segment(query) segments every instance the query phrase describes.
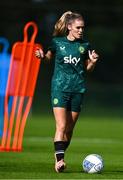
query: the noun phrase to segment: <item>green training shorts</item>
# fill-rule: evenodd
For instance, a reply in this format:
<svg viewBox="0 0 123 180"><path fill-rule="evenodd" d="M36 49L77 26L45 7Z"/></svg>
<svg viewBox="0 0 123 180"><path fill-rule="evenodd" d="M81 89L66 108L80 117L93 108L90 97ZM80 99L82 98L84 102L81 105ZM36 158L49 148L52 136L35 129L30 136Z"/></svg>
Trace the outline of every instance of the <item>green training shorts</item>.
<svg viewBox="0 0 123 180"><path fill-rule="evenodd" d="M84 93L80 93L66 92L58 91L56 92L57 91L51 93L51 101L53 109L55 107L63 107L67 109L68 111L79 112L81 111L81 109L83 102Z"/></svg>

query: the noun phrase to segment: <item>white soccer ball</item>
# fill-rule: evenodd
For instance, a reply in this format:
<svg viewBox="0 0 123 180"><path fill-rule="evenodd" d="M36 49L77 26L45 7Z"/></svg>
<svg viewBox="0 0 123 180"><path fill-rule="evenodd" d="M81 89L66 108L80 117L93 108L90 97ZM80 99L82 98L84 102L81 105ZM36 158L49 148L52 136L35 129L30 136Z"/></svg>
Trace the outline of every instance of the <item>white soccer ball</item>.
<svg viewBox="0 0 123 180"><path fill-rule="evenodd" d="M87 156L86 156L84 160L83 159L82 167L83 165L83 170L88 173L100 173L103 169L104 165L103 160L101 156L97 154L91 154Z"/></svg>

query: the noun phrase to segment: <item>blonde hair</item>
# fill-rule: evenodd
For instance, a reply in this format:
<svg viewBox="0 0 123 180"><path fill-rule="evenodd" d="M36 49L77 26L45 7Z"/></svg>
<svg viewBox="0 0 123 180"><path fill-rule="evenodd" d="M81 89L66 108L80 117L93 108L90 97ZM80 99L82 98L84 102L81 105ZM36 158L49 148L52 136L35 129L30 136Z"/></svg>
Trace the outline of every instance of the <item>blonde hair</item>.
<svg viewBox="0 0 123 180"><path fill-rule="evenodd" d="M80 20L84 21L82 16L80 14L71 12L72 11L68 11L64 13L56 23L55 26L53 34L53 36L63 36L67 35L68 31L68 24L70 24L76 19L82 19Z"/></svg>

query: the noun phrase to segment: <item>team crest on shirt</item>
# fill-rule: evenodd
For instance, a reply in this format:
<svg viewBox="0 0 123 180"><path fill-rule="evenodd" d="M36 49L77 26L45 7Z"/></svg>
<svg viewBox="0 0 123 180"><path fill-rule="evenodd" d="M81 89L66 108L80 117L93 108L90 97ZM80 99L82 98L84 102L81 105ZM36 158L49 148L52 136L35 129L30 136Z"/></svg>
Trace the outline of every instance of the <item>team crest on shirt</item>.
<svg viewBox="0 0 123 180"><path fill-rule="evenodd" d="M58 99L56 98L54 98L53 102L55 105L58 104Z"/></svg>
<svg viewBox="0 0 123 180"><path fill-rule="evenodd" d="M79 51L82 55L83 54L85 50L86 49L82 46L79 47Z"/></svg>

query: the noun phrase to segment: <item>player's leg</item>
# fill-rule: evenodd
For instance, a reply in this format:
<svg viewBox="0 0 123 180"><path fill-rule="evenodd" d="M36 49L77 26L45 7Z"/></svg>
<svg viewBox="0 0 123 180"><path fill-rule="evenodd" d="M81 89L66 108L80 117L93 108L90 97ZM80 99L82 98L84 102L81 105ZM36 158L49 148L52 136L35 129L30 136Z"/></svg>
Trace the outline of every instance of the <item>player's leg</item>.
<svg viewBox="0 0 123 180"><path fill-rule="evenodd" d="M67 107L69 103L68 103L70 99L70 93L66 93L61 91L52 91L51 98L53 109L53 111L56 123L56 130L54 140L54 142L59 141L65 141L64 136L65 131L67 122L67 118L68 114Z"/></svg>
<svg viewBox="0 0 123 180"><path fill-rule="evenodd" d="M58 107L54 107L53 110L56 123L56 130L54 139L55 155L56 162L55 163L55 170L58 172L62 172L64 169L66 165L65 164L64 160L65 146L65 142L64 135L66 127L67 117L67 110L64 108Z"/></svg>
<svg viewBox="0 0 123 180"><path fill-rule="evenodd" d="M65 108L59 107L54 107L53 110L56 123L56 130L55 134L54 141L64 141L65 139L64 140L64 135L66 127L67 121L67 110Z"/></svg>
<svg viewBox="0 0 123 180"><path fill-rule="evenodd" d="M66 150L69 145L72 137L72 136L74 128L80 113L82 104L83 104L83 100L84 94L82 93L73 93L72 95L71 102L69 107L69 111L67 113L67 122L66 126L65 135L64 139L66 139Z"/></svg>
<svg viewBox="0 0 123 180"><path fill-rule="evenodd" d="M65 151L69 144L71 139L74 127L79 115L81 102L80 98L82 97L78 96L80 97L73 96L72 103L71 100L71 93L67 93L59 92L58 91L52 94L52 102L54 115L56 123L56 130L54 140L55 153L56 161L55 168L57 172L62 172L65 166L64 161L64 155ZM69 107L67 106L71 105L71 111L68 111Z"/></svg>
<svg viewBox="0 0 123 180"><path fill-rule="evenodd" d="M79 112L75 112L69 111L67 113L67 122L65 131L64 135L65 143L66 141L65 146L66 144L65 149L66 150L67 149L70 143L72 136L74 127L77 121L79 116Z"/></svg>
<svg viewBox="0 0 123 180"><path fill-rule="evenodd" d="M66 165L64 161L64 157L65 151L67 148L70 142L72 135L75 124L78 118L79 113L77 112L70 112L65 109L65 108L55 107L57 108L53 108L56 124L56 130L54 139L55 153L56 162L55 163L55 170L58 172L62 172L65 168Z"/></svg>
<svg viewBox="0 0 123 180"><path fill-rule="evenodd" d="M61 91L57 91L53 89L51 92L51 99L53 110L54 115L55 119L56 126L56 130L54 138L54 142L55 156L56 161L55 164L55 170L58 172L62 172L65 167L64 159L65 145L64 133L65 133L67 117L67 102L69 99L69 93L64 93Z"/></svg>

